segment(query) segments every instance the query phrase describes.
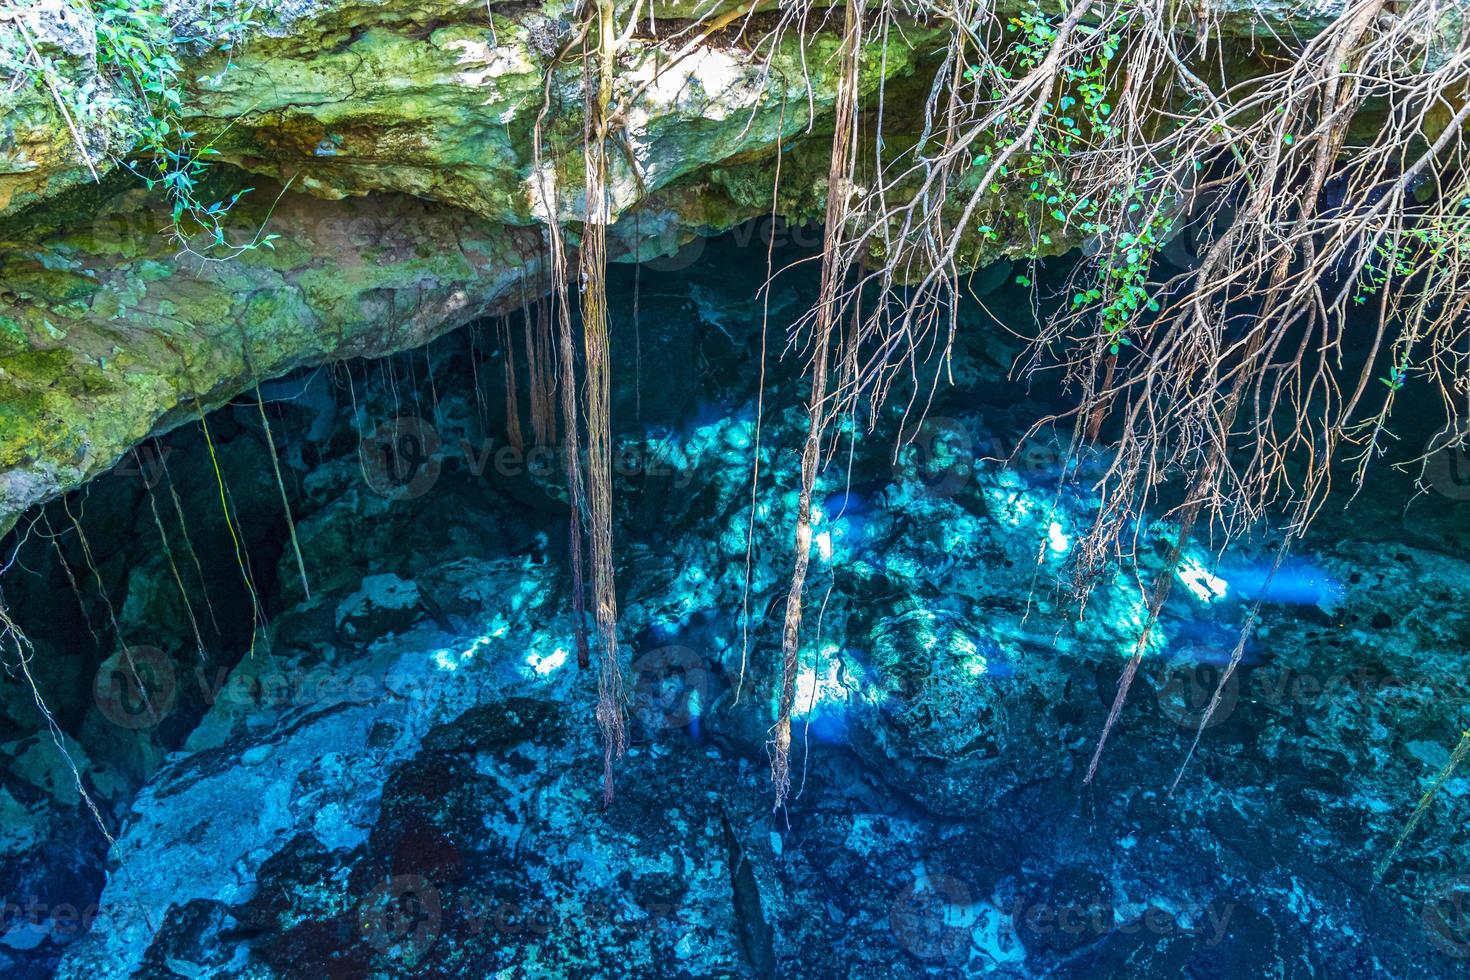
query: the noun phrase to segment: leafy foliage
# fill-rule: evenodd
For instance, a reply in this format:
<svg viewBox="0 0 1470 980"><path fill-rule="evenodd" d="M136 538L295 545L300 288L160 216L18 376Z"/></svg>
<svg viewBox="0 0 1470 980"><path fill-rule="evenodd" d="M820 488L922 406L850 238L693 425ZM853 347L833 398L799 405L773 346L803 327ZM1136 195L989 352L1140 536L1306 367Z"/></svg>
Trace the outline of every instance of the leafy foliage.
<svg viewBox="0 0 1470 980"><path fill-rule="evenodd" d="M227 3L212 3L192 23L172 22L162 0L104 0L91 6L98 74L109 83L110 93L71 83L55 60L42 54L24 30L25 45L19 50L0 52L0 69L49 90L59 112L66 118L86 162L96 172L77 127L81 124L108 129L114 141L128 149L113 162L138 176L149 189L162 191L172 205L172 237L182 250L216 259L260 246L271 247L276 235L259 234L239 244L228 239L224 220L249 187L212 202L201 196L210 158L219 155L211 140L202 144L184 124L187 94L178 53L190 45L226 52L254 22Z"/></svg>
<svg viewBox="0 0 1470 980"><path fill-rule="evenodd" d="M1158 206L1157 175L1146 171L1106 192L1106 201L1075 186L1075 159L1113 138L1110 70L1123 39L1124 18L1112 15L1098 25L1077 28L1100 41L1076 62L1062 67L1055 97L1043 100L1041 119L1026 147L998 172L1000 177L1024 184L1030 209L1009 214L1023 225L1035 227L1035 243L1052 246L1052 235L1040 227L1047 218L1062 227L1074 226L1094 242L1106 243L1096 261L1087 267L1093 279L1072 295L1071 309L1095 311L1114 355L1130 343L1127 326L1144 310L1157 312L1160 304L1151 297L1148 279L1154 257L1173 231L1173 215ZM968 67L964 79L979 84L989 74L993 83L989 98L999 99L1016 74L1036 70L1058 39L1056 22L1034 0L1006 25L1014 37L1015 69L995 63ZM989 163L998 151L1011 145L1015 138L1003 135L996 141L986 143L974 161L977 168ZM1027 121L1024 106L1012 109L1005 125L1011 131L1024 131ZM1114 228L1105 217L1111 212L1129 216L1128 224ZM1000 238L993 226L985 225L978 230L993 242ZM1029 287L1031 279L1022 275L1017 281ZM991 192L1003 190L998 182Z"/></svg>

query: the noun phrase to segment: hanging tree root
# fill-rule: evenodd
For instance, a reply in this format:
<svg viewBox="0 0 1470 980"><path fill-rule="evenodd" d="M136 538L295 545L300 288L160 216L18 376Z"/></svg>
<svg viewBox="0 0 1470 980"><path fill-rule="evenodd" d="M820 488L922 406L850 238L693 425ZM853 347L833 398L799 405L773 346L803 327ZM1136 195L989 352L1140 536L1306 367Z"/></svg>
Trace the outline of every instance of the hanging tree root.
<svg viewBox="0 0 1470 980"><path fill-rule="evenodd" d="M1107 438L1109 458L1094 487L1102 501L1070 553L1070 583L1080 609L1108 571L1136 564L1137 544L1167 488L1183 487L1182 501L1164 512L1180 524L1168 564L1149 588L1146 618L1089 768L1090 781L1170 592L1174 563L1205 528L1222 549L1279 507L1289 514L1277 560L1315 518L1332 489L1331 464L1353 462L1355 484L1382 451L1396 396L1411 377L1438 390L1451 428L1470 418L1470 199L1464 127L1470 119L1470 39L1450 0L1352 0L1316 35L1256 41L1271 48L1248 77L1230 78L1222 38L1207 9L1160 0L1075 0L1058 14L1031 3L1013 17L980 0L946 4L846 5L819 303L789 335L808 362L812 383L796 532L797 554L782 640L782 677L772 761L778 806L789 791L790 725L810 537L810 500L831 420L866 413L871 428L896 382L914 385L905 412L927 403L947 368L966 266L980 244L1025 231L1038 254L1080 237L1090 245L1063 304L1044 321L1018 371L1060 370L1079 397L1073 411L1037 424L1073 420L1072 457ZM619 34L611 0L598 0L557 60L581 46L587 104L584 156L588 210L581 262L586 320L588 467L585 483L573 449L567 455L579 662L585 664L580 520L587 508L598 636L611 662L616 656L616 608L611 596L610 496L602 480L607 442L605 247L609 142L649 80L610 110L617 53L638 20L639 3ZM885 142L886 107L881 80L873 103L857 104L857 51L864 38L884 42L913 17L949 29L914 140ZM540 202L548 224L566 443L579 444L565 257L554 168L544 166L543 124L551 102L550 72L534 136ZM808 3L783 4L756 54L834 12ZM1211 236L1197 262L1171 275L1155 260L1197 219ZM748 4L683 28L678 58L757 7ZM610 760L617 743L606 679L598 701ZM858 117L872 124L874 153L857 154L852 130ZM1245 632L1223 677L1228 681L1244 646ZM1350 315L1371 301L1372 323Z"/></svg>
<svg viewBox="0 0 1470 980"><path fill-rule="evenodd" d="M264 620L258 595L241 539L238 533L218 459L201 403L196 399L195 406L200 428L205 440L217 485L222 515L231 540L238 568L251 601L252 622L248 654L253 657L257 635Z"/></svg>
<svg viewBox="0 0 1470 980"><path fill-rule="evenodd" d="M145 477L145 490L153 520L159 533L164 555L177 589L196 642L196 650L202 662L206 656L206 651L200 628L186 587L175 560L169 538L157 506L153 482ZM144 461L134 448L132 455L140 473L144 473Z"/></svg>
<svg viewBox="0 0 1470 980"><path fill-rule="evenodd" d="M1380 881L1404 843L1417 827L1427 809L1434 798L1470 752L1470 730L1461 732L1461 737L1450 757L1435 776L1430 786L1422 795L1409 820L1389 851L1374 869L1374 883Z"/></svg>
<svg viewBox="0 0 1470 980"><path fill-rule="evenodd" d="M68 498L62 497L63 508L77 535L87 567L91 573L103 602L112 630L112 634L151 721L155 726L161 721L148 695L148 690L137 668L131 649L124 636L104 580L96 563L79 519L71 512ZM10 629L14 626L8 620L0 624ZM24 636L17 632L13 636L19 638ZM25 649L29 653L30 647L27 641ZM45 710L39 702L39 694L37 694L38 706Z"/></svg>
<svg viewBox="0 0 1470 980"><path fill-rule="evenodd" d="M544 86L542 107L533 126L533 166L536 173L539 202L545 213L552 292L557 322L557 357L560 374L560 402L564 442L563 463L568 485L569 511L568 543L572 582L572 603L578 666L584 669L591 665L586 626L582 519L584 485L578 448L580 436L575 379L576 370L568 285L567 254L560 223L558 181L554 166L548 165L544 153L544 127L551 109L553 69L548 70Z"/></svg>
<svg viewBox="0 0 1470 980"><path fill-rule="evenodd" d="M202 565L190 537L182 505L167 464L167 456L161 444L155 439L153 443L155 456L163 473L179 528L184 547L190 558L196 573L214 634L218 639L223 637L220 629L204 575Z"/></svg>
<svg viewBox="0 0 1470 980"><path fill-rule="evenodd" d="M84 784L80 770L65 745L65 735L45 704L38 686L29 668L34 651L29 639L10 616L2 595L0 598L0 646L6 639L10 640L23 674L31 691L35 706L46 723L54 744L72 776L74 787L110 846L117 842L108 829L94 800ZM129 667L144 699L147 704L147 691L138 680L137 672L128 653ZM150 715L154 713L149 703Z"/></svg>
<svg viewBox="0 0 1470 980"><path fill-rule="evenodd" d="M582 283L582 315L586 376L589 524L594 605L600 650L598 721L604 748L603 803L610 804L613 797L612 764L626 749L624 683L618 654L616 597L613 567L610 406L611 371L608 338L606 283L606 231L610 207L607 199L609 120L616 58L620 46L613 0L597 0L592 37L596 38L595 83L587 82L584 149L586 217L579 253ZM635 5L629 28L636 24L638 9ZM590 60L584 56L584 64L592 71Z"/></svg>
<svg viewBox="0 0 1470 980"><path fill-rule="evenodd" d="M90 612L87 608L75 576L67 560L58 535L52 526L43 508L40 513L41 522L45 528L45 535L53 546L59 564L66 578L77 603L82 622L94 643L100 646L101 640L91 622Z"/></svg>
<svg viewBox="0 0 1470 980"><path fill-rule="evenodd" d="M301 550L287 492L283 480L276 449L269 422L264 406L264 402L257 384L255 390L257 405L282 504L290 540L305 598L310 601L311 593L304 560Z"/></svg>
<svg viewBox="0 0 1470 980"><path fill-rule="evenodd" d="M504 370L507 423L506 424L508 443L518 450L524 450L525 443L521 424L517 375L515 364L514 347L509 328L508 318L502 316L498 319L497 332L504 355Z"/></svg>
<svg viewBox="0 0 1470 980"><path fill-rule="evenodd" d="M557 438L556 413L555 347L551 331L551 320L545 296L525 306L524 336L529 370L532 439L536 448L554 446Z"/></svg>
<svg viewBox="0 0 1470 980"><path fill-rule="evenodd" d="M1194 22L1186 6L1155 0L1124 4L1079 0L1055 17L1036 5L1009 19L981 3L917 7L922 16L952 25L949 45L930 91L918 141L864 163L867 193L823 265L839 291L821 296L813 323L831 306L867 310L842 342L841 363L855 362L830 393L829 418L865 402L874 413L896 379L914 377L925 357L950 350L966 247L1003 222L1032 229L1039 240L1062 232L1087 238L1092 248L1075 273L1074 300L1044 322L1022 371L1061 369L1080 394L1076 450L1107 432L1111 458L1096 485L1103 502L1070 553L1079 605L1108 568L1133 561L1134 543L1162 488L1184 482L1176 556L1206 524L1223 548L1280 504L1288 512L1287 543L1312 522L1331 490L1334 461L1356 462L1355 483L1381 450L1391 409L1409 377L1439 391L1451 426L1470 416L1470 337L1463 314L1470 308L1470 184L1463 131L1470 114L1470 43L1455 4L1440 0L1389 5L1377 0L1350 2L1322 31L1303 41L1288 39L1263 72L1235 81L1219 70L1221 33ZM1216 228L1197 266L1160 277L1155 259L1179 234L1192 205ZM1148 613L1101 738L1106 741L1170 590L1171 567L1151 586ZM898 12L885 5L870 30L879 37ZM1366 326L1351 314L1368 301L1379 315ZM1019 191L1026 204L1006 205L1005 191ZM883 128L881 88L874 126ZM1353 129L1372 110L1375 123Z"/></svg>
<svg viewBox="0 0 1470 980"><path fill-rule="evenodd" d="M790 790L791 718L794 706L800 642L803 591L808 570L812 541L811 500L823 450L824 437L831 410L827 388L830 349L835 325L840 314L838 298L842 270L833 260L846 222L855 146L858 56L863 34L863 0L848 0L841 52L842 66L836 102L835 125L826 204L826 233L818 304L814 312L811 394L808 405L808 432L801 456L801 479L795 537L795 561L787 600L782 636L782 666L780 696L771 752L775 810L784 806Z"/></svg>

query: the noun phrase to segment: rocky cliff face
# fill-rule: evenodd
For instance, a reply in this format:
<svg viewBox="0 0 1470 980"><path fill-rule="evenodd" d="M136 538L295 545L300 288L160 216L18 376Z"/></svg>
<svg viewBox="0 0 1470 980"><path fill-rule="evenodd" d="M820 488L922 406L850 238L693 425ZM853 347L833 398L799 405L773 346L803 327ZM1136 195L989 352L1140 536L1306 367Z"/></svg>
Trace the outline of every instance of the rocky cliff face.
<svg viewBox="0 0 1470 980"><path fill-rule="evenodd" d="M304 363L415 347L441 332L545 289L544 250L537 209L543 174L580 188L581 69L553 61L570 29L559 5L518 6L503 14L475 4L330 3L271 7L232 51L187 62L199 79L185 121L218 151L215 196L253 187L228 218L237 242L277 234L272 244L217 262L182 253L170 236L167 203L115 168L94 187L44 86L15 91L0 140L10 155L0 188L0 321L0 529L22 510L107 468L143 437ZM783 211L814 212L826 163L809 152L792 152L832 107L831 34L815 31L805 50L788 39L759 60L745 46L711 37L680 58L681 9L662 9L659 32L631 45L622 84L647 89L627 114L612 179L614 257L670 253L684 242L770 210L774 153L784 149ZM79 85L101 83L83 41L86 24L34 12L72 61ZM124 154L107 122L118 101L104 93L88 131L99 134L88 150L93 161ZM898 43L867 76L866 85L915 73L916 50ZM543 112L547 150L538 172L531 131ZM564 219L581 213L571 189L556 196Z"/></svg>
<svg viewBox="0 0 1470 980"><path fill-rule="evenodd" d="M177 59L181 96L176 122L217 160L203 202L252 188L227 219L232 242L278 234L271 244L217 263L183 253L161 192L143 190L127 166L137 148L138 107L125 96L125 71L100 52L93 8L40 0L0 18L0 47L18 80L0 93L0 530L22 511L107 470L136 442L294 367L345 356L402 350L543 287L541 173L560 174L556 208L564 219L579 218L581 69L555 57L571 36L572 9L562 2L486 5L467 0L168 3L161 8L178 40L159 53ZM614 257L671 253L682 242L770 211L776 154L783 154L776 209L794 219L820 214L827 167L823 126L832 106L836 19L812 18L804 46L788 35L772 42L765 7L698 5L699 15L746 25L742 35L694 24L695 6L680 1L655 6L619 64L619 92L632 93L611 175ZM904 79L919 92L939 45L926 27L916 24L864 63L862 88L891 84L889 118L917 126L920 103L903 106ZM1341 5L1228 1L1202 5L1199 22L1211 31L1309 30ZM538 173L531 132L543 112L547 147ZM1005 238L969 257L977 261L1007 250Z"/></svg>

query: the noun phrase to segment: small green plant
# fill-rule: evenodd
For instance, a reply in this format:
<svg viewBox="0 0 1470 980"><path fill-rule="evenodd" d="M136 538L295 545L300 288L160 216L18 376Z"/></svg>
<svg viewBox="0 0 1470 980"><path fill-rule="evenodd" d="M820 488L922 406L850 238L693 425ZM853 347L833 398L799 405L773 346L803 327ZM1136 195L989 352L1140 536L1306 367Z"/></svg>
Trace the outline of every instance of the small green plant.
<svg viewBox="0 0 1470 980"><path fill-rule="evenodd" d="M1402 388L1408 376L1408 368L1407 363L1394 365L1390 367L1389 375L1378 379L1392 391L1396 392Z"/></svg>
<svg viewBox="0 0 1470 980"><path fill-rule="evenodd" d="M1043 124L1035 128L1031 141L999 175L1018 179L1027 189L1028 209L1007 215L1024 226L1033 226L1036 214L1060 226L1073 225L1104 247L1091 266L1093 277L1072 295L1073 311L1095 310L1113 355L1131 344L1127 329L1143 311L1158 312L1159 304L1150 291L1148 276L1154 257L1171 234L1173 215L1159 205L1155 174L1144 170L1133 183L1117 188L1104 201L1075 191L1069 176L1074 158L1115 136L1110 99L1110 68L1122 43L1122 18L1116 15L1095 27L1078 27L1093 40L1088 56L1061 68L1058 93L1042 105ZM1034 1L1009 21L1017 69L1024 74L1039 66L1055 43L1058 30L1054 19ZM1009 141L1004 135L978 152L973 165L984 167ZM1015 74L1011 69L992 64L992 98L1000 98L1000 86ZM973 65L963 73L967 83L985 84L985 70ZM1036 245L1051 246L1053 237L1038 223L1035 234ZM1104 220L1105 213L1127 215L1126 227L1114 227ZM1019 108L1009 121L1009 129L1025 131L1025 120ZM999 240L999 234L991 224L977 229L989 241ZM1016 282L1029 287L1031 278L1021 275Z"/></svg>
<svg viewBox="0 0 1470 980"><path fill-rule="evenodd" d="M180 80L181 66L176 52L189 43L229 51L235 38L254 23L247 17L231 17L229 7L212 3L203 17L188 25L188 34L177 33L160 0L108 0L95 9L99 68L109 73L128 94L136 122L134 158L117 161L152 189L161 189L171 204L172 236L181 248L199 254L221 251L231 254L261 245L272 248L275 235L260 235L240 245L227 240L223 222L232 208L251 188L236 191L227 198L208 202L198 194L211 157L218 155L215 139L196 147L197 134L184 126L185 92Z"/></svg>
<svg viewBox="0 0 1470 980"><path fill-rule="evenodd" d="M188 45L230 52L237 38L255 23L227 2L211 3L198 19L180 26L170 20L162 0L104 0L91 5L98 72L111 83L117 112L101 119L92 103L97 97L89 86L72 84L54 61L42 55L26 27L22 11L12 15L24 42L20 50L0 51L0 68L46 89L69 128L84 162L96 179L97 170L78 129L80 119L115 128L125 149L113 162L139 177L150 190L159 189L171 204L171 237L182 250L216 259L261 246L273 248L274 235L259 234L240 244L228 240L224 222L232 207L251 189L247 187L219 200L207 201L201 194L210 158L219 155L213 144L222 133L202 145L184 124L186 94L178 52Z"/></svg>

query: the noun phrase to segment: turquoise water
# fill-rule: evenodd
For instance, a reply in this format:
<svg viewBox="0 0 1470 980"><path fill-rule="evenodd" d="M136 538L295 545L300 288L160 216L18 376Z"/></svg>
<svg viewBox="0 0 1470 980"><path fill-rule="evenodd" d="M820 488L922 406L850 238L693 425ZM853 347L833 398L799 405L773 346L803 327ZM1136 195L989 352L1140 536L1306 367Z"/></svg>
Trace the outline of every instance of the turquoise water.
<svg viewBox="0 0 1470 980"><path fill-rule="evenodd" d="M1273 577L1271 532L1223 543L1203 533L1171 567L1169 519L1149 514L1130 531L1133 554L1104 568L1084 607L1072 592L1074 548L1100 503L1106 446L1067 466L1067 431L1020 435L1073 397L1047 376L1014 376L1036 313L1005 268L981 276L933 403L905 414L902 386L874 415L844 422L819 485L797 687L793 800L774 813L768 767L806 390L786 329L815 298L815 266L786 272L764 293L765 245L748 229L640 269L614 269L614 524L629 754L614 764L615 801L603 809L594 671L577 668L559 439L535 444L524 318L472 325L404 356L311 372L267 388L271 423L312 594L305 597L254 401L212 414L231 525L196 425L170 432L135 467L100 479L6 541L6 597L35 643L36 682L115 846L68 788L70 776L19 678L8 697L4 774L17 829L0 865L18 896L0 951L18 975L232 976L1184 976L1453 975L1470 949L1462 908L1464 777L1449 780L1377 889L1371 877L1464 728L1468 502L1453 478L1412 502L1411 480L1381 467L1347 512L1332 507ZM1144 588L1163 575L1176 583L1093 785L1081 779L1144 617ZM1256 599L1261 617L1193 759L1169 792ZM507 357L518 383L521 446L512 440L505 391ZM799 241L776 251L777 267L804 254Z"/></svg>

